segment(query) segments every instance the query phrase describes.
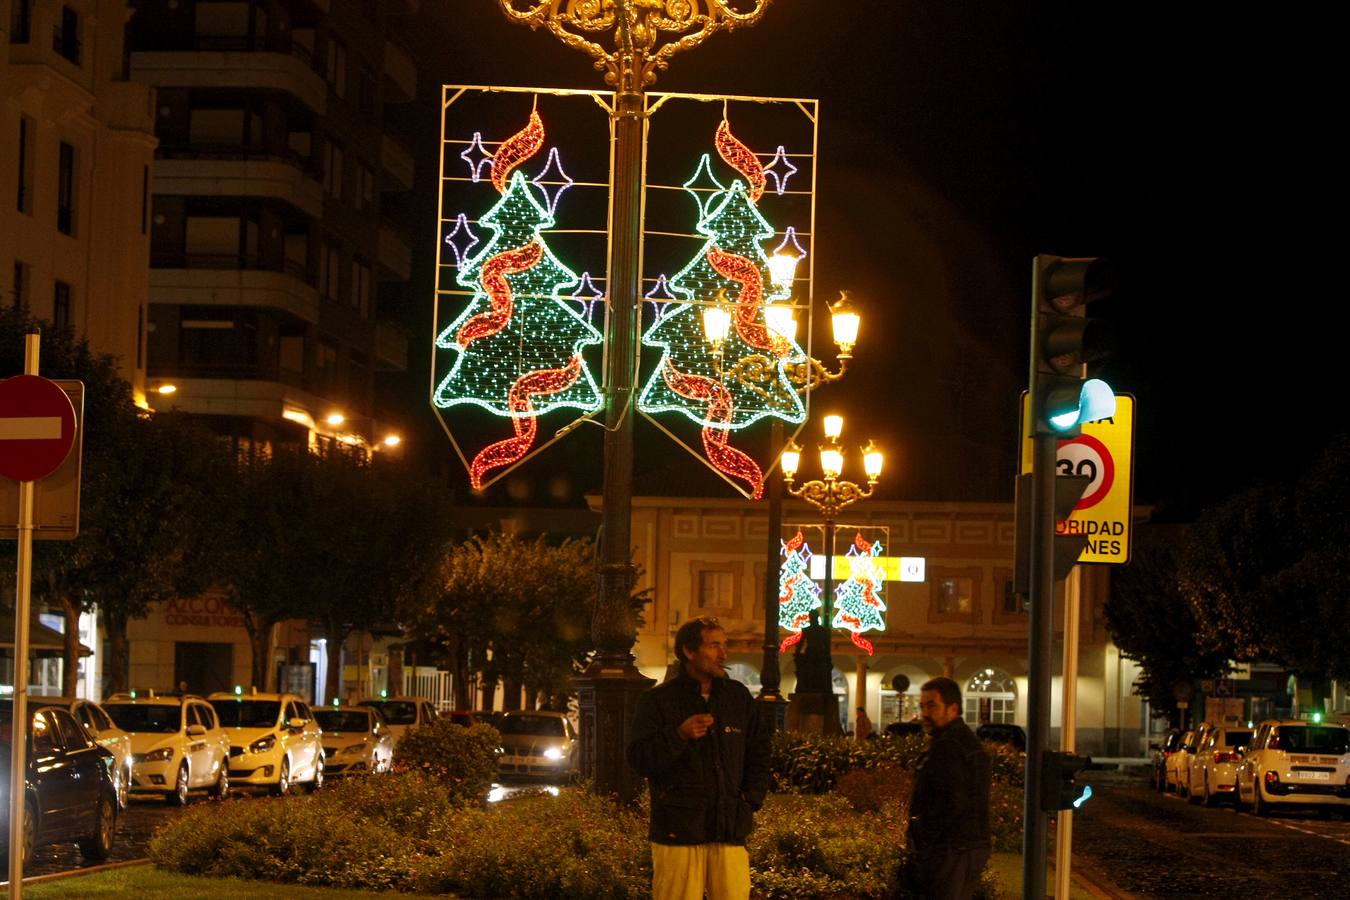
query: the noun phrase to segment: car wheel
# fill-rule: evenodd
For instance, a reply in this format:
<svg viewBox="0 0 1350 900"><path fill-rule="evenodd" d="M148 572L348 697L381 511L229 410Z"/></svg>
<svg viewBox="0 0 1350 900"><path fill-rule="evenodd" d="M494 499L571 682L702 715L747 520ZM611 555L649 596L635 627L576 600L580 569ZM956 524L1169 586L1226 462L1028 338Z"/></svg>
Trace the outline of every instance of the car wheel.
<svg viewBox="0 0 1350 900"><path fill-rule="evenodd" d="M129 786L131 778L130 766L116 769L113 778L113 784L117 805L120 810L126 810L129 804Z"/></svg>
<svg viewBox="0 0 1350 900"><path fill-rule="evenodd" d="M322 789L324 782L324 771L325 767L323 757L319 756L316 760L314 774L313 778L307 788L308 792L312 794Z"/></svg>
<svg viewBox="0 0 1350 900"><path fill-rule="evenodd" d="M23 825L22 844L22 868L27 871L32 860L37 842L36 813L31 802L26 802ZM8 869L8 859L6 859L4 868Z"/></svg>
<svg viewBox="0 0 1350 900"><path fill-rule="evenodd" d="M169 805L182 807L187 804L189 796L189 770L186 761L177 770L174 789L166 796L166 800Z"/></svg>
<svg viewBox="0 0 1350 900"><path fill-rule="evenodd" d="M228 796L229 790L229 785L228 766L221 764L216 782L209 791L209 796L215 799L224 799Z"/></svg>
<svg viewBox="0 0 1350 900"><path fill-rule="evenodd" d="M281 763L278 781L274 792L279 796L285 796L290 793L291 785L291 778L289 758L283 758Z"/></svg>
<svg viewBox="0 0 1350 900"><path fill-rule="evenodd" d="M1207 773L1204 779L1203 788L1203 792L1201 800L1202 804L1207 807L1212 807L1217 803L1217 798L1211 791Z"/></svg>
<svg viewBox="0 0 1350 900"><path fill-rule="evenodd" d="M78 842L78 847L83 858L90 862L102 862L110 856L114 841L116 826L116 802L115 795L104 795L99 800L93 834L88 838Z"/></svg>
<svg viewBox="0 0 1350 900"><path fill-rule="evenodd" d="M1253 811L1256 816L1260 817L1264 817L1268 816L1270 812L1269 803L1264 799L1260 779L1260 773L1257 773L1253 783Z"/></svg>

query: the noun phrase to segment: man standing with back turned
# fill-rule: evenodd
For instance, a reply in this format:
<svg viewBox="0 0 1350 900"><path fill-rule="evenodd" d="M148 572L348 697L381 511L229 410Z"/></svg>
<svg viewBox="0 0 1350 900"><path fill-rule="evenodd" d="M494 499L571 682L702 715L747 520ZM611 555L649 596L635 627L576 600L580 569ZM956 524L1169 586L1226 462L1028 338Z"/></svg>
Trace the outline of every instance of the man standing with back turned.
<svg viewBox="0 0 1350 900"><path fill-rule="evenodd" d="M967 900L973 895L990 854L989 805L991 773L989 758L980 741L961 718L960 688L950 678L938 677L921 685L920 710L924 729L931 735L929 748L916 776L911 802L905 883L914 896L947 900Z"/></svg>
<svg viewBox="0 0 1350 900"><path fill-rule="evenodd" d="M701 900L706 890L709 900L747 900L750 890L749 860L744 843L753 826L753 812L761 806L770 784L769 733L760 726L753 698L745 685L726 677L726 636L717 619L707 617L688 620L676 633L675 655L682 665L678 676L644 693L638 702L626 758L635 771L649 779L651 798L650 839L652 843L654 900Z"/></svg>

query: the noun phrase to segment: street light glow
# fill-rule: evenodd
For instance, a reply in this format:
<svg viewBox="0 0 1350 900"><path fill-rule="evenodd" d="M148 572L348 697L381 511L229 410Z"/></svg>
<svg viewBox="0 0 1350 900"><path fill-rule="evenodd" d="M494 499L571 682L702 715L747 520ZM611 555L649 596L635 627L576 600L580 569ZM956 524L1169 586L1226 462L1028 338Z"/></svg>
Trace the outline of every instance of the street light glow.
<svg viewBox="0 0 1350 900"><path fill-rule="evenodd" d="M842 473L842 453L837 446L830 445L821 448L820 453L821 468L827 480L834 480Z"/></svg>
<svg viewBox="0 0 1350 900"><path fill-rule="evenodd" d="M882 451L876 446L874 441L869 441L868 445L863 449L864 463L864 470L870 482L878 480L883 469L884 459Z"/></svg>
<svg viewBox="0 0 1350 900"><path fill-rule="evenodd" d="M388 447L393 447L399 445L401 442L401 437L397 434L388 434L383 440L384 445Z"/></svg>
<svg viewBox="0 0 1350 900"><path fill-rule="evenodd" d="M843 424L843 418L841 415L833 414L831 415L826 415L823 420L823 430L826 438L832 441L837 441L841 436Z"/></svg>
<svg viewBox="0 0 1350 900"><path fill-rule="evenodd" d="M783 450L781 458L783 472L785 477L790 481L794 477L800 466L801 448L793 441L789 441L787 447Z"/></svg>
<svg viewBox="0 0 1350 900"><path fill-rule="evenodd" d="M162 395L169 395L175 393L177 390L177 385L170 383L164 383L157 388L157 392Z"/></svg>
<svg viewBox="0 0 1350 900"><path fill-rule="evenodd" d="M713 305L703 309L703 322L705 333L708 339L715 347L720 345L727 337L730 329L731 316L726 310L719 306Z"/></svg>
<svg viewBox="0 0 1350 900"><path fill-rule="evenodd" d="M345 416L339 412L333 412L326 417L326 422L331 426L341 426L345 421Z"/></svg>
<svg viewBox="0 0 1350 900"><path fill-rule="evenodd" d="M784 304L777 304L764 307L764 316L767 328L790 341L795 341L797 330L797 324L792 306Z"/></svg>

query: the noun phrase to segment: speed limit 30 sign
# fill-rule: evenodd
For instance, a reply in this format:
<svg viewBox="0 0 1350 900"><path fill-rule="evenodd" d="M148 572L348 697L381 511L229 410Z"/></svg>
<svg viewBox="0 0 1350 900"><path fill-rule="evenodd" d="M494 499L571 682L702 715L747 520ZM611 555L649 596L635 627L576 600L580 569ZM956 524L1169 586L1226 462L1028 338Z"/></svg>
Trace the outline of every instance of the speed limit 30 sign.
<svg viewBox="0 0 1350 900"><path fill-rule="evenodd" d="M1081 435L1059 441L1056 453L1056 470L1058 475L1084 475L1091 480L1068 520L1056 524L1058 534L1084 535L1088 543L1079 558L1080 563L1124 564L1129 560L1131 530L1134 396L1118 394L1115 414L1110 418L1083 424ZM1024 437L1020 468L1023 473L1031 471L1033 441ZM1025 423L1027 401L1024 394L1023 413Z"/></svg>

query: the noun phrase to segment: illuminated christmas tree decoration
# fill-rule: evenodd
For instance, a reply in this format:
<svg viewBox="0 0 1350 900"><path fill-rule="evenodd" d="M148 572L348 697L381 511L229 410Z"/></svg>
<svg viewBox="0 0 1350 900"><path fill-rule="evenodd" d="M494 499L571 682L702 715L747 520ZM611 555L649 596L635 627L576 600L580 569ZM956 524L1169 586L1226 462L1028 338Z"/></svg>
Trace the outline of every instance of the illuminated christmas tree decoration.
<svg viewBox="0 0 1350 900"><path fill-rule="evenodd" d="M806 250L801 246L797 239L797 235L794 227L790 226L786 229L783 241L775 248L774 255L796 255L798 263L808 255Z"/></svg>
<svg viewBox="0 0 1350 900"><path fill-rule="evenodd" d="M470 252L480 241L479 237L473 232L466 215L461 213L457 216L454 229L444 237L444 242L452 251L454 255L456 268L462 268ZM459 246L462 240L464 245Z"/></svg>
<svg viewBox="0 0 1350 900"><path fill-rule="evenodd" d="M527 126L502 142L493 158L491 175L493 184L499 192L505 192L509 177L513 171L531 157L542 147L545 135L543 124L536 110L532 110Z"/></svg>
<svg viewBox="0 0 1350 900"><path fill-rule="evenodd" d="M666 274L660 274L653 288L644 295L644 300L652 304L655 314L655 319L659 320L664 315L671 302L679 300L669 289L667 278Z"/></svg>
<svg viewBox="0 0 1350 900"><path fill-rule="evenodd" d="M729 122L724 118L715 133L715 146L720 157L730 166L745 178L749 188L751 201L757 203L764 192L766 181L763 167L757 156L731 133Z"/></svg>
<svg viewBox="0 0 1350 900"><path fill-rule="evenodd" d="M698 209L697 220L702 221L719 200L726 187L714 176L711 167L710 154L705 153L701 157L694 175L682 185L694 200Z"/></svg>
<svg viewBox="0 0 1350 900"><path fill-rule="evenodd" d="M783 145L779 145L775 155L769 165L763 169L765 176L773 179L776 194L780 196L786 192L789 178L798 172L798 168L789 161ZM777 171L781 165L783 172Z"/></svg>
<svg viewBox="0 0 1350 900"><path fill-rule="evenodd" d="M580 283L576 291L571 295L570 299L578 304L583 316L588 320L593 319L593 312L596 304L605 300L605 294L594 283L589 272L583 272Z"/></svg>
<svg viewBox="0 0 1350 900"><path fill-rule="evenodd" d="M481 132L475 132L468 148L458 155L469 165L471 182L477 183L481 181L483 166L490 166L493 161L493 155L488 153L482 142Z"/></svg>
<svg viewBox="0 0 1350 900"><path fill-rule="evenodd" d="M558 393L577 382L582 371L582 361L579 355L573 357L564 368L552 370L537 370L520 376L513 385L508 395L508 402L516 416L512 419L516 436L487 446L476 455L470 467L471 484L475 490L482 489L484 477L490 470L511 464L523 458L533 444L537 433L537 413L532 402L534 396Z"/></svg>
<svg viewBox="0 0 1350 900"><path fill-rule="evenodd" d="M506 276L524 272L538 264L543 258L544 251L542 243L535 241L516 250L504 252L489 259L482 267L481 286L489 298L490 309L476 315L462 325L456 335L455 344L462 349L467 349L473 341L494 335L502 330L510 319L514 308L514 295Z"/></svg>
<svg viewBox="0 0 1350 900"><path fill-rule="evenodd" d="M560 160L559 151L557 147L550 148L545 167L529 182L544 194L550 215L554 215L559 200L565 191L576 182L563 170ZM556 188L551 195L549 191L551 186ZM555 168L557 174L550 174Z"/></svg>
<svg viewBox="0 0 1350 900"><path fill-rule="evenodd" d="M723 424L733 419L734 403L730 390L715 378L681 372L667 359L661 373L672 392L706 406L706 417L702 431L702 437L705 454L714 467L731 477L745 481L750 488L754 499L760 499L763 489L763 472L753 459L738 449L729 446L729 433Z"/></svg>
<svg viewBox="0 0 1350 900"><path fill-rule="evenodd" d="M821 589L808 575L812 553L800 529L792 538L781 543L784 560L780 568L779 591L779 626L794 633L788 636L780 646L780 653L801 640L801 632L810 622L810 614L815 610L822 608Z"/></svg>
<svg viewBox="0 0 1350 900"><path fill-rule="evenodd" d="M663 349L662 362L645 383L639 397L639 409L645 413L678 412L705 428L738 430L768 415L796 424L804 420L805 413L800 396L787 376L786 367L806 359L798 344L780 334L770 334L763 323L765 304L787 300L790 292L773 283L764 244L776 234L754 205L743 183L737 179L723 194L720 202L697 227L707 239L699 253L667 283L682 302L674 304L643 333L643 344ZM719 381L729 393L727 415L713 416L701 401L712 396L676 391L666 376L667 363L675 372ZM722 344L720 358L715 356L703 328L702 310L722 294L735 301L735 327Z"/></svg>
<svg viewBox="0 0 1350 900"><path fill-rule="evenodd" d="M880 595L885 579L884 571L876 560L882 553L881 541L868 542L858 532L847 553L850 570L849 578L835 590L835 614L831 627L849 629L852 642L869 654L873 654L873 645L861 635L868 630L884 631L886 627L885 613L887 608Z"/></svg>

